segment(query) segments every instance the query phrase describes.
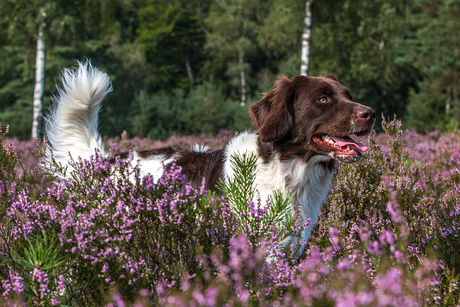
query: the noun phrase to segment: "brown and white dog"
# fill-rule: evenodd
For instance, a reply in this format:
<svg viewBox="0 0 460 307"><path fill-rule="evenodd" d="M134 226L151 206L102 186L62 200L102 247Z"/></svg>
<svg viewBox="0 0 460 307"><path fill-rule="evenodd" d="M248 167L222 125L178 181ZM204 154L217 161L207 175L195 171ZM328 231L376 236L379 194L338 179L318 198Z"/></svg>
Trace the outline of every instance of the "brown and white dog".
<svg viewBox="0 0 460 307"><path fill-rule="evenodd" d="M233 154L252 153L258 156L255 183L255 187L260 194L262 200L267 200L274 190L290 192L295 204L300 204L302 217L311 219L310 226L302 232L302 241L307 241L322 206L325 202L330 191L334 172L334 160L345 162L357 162L368 147L354 141L349 135L365 136L372 130L375 122L375 110L353 101L348 89L331 75L321 77L296 76L291 80L280 76L273 89L258 102L250 107L250 117L257 131L241 133L232 139L224 150L211 151L205 146L193 146L188 149L162 148L134 152L134 162L140 161L141 172L145 174L150 173L157 179L162 176L164 168L173 162L182 167L182 174L196 187L201 185L203 178L206 178L206 189L216 191L216 182L221 178L228 180L234 176L229 159ZM98 114L102 101L111 90L111 86L108 75L93 67L87 62L81 64L74 70L63 70L63 85L58 94L55 105L46 121L46 131L52 150L46 151L45 164L52 158L64 165L69 162L69 151L74 158L78 156L87 160L96 149L109 159L97 130ZM120 158L128 158L128 153L122 153ZM301 255L303 247L296 254Z"/></svg>

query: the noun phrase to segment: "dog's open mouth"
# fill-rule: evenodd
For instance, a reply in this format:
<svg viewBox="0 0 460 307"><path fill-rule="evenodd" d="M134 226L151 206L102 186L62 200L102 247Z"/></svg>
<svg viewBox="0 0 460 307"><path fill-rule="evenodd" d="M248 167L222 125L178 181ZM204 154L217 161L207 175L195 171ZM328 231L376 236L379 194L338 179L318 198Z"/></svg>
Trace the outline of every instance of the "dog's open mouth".
<svg viewBox="0 0 460 307"><path fill-rule="evenodd" d="M368 147L361 143L354 141L349 135L340 137L323 134L313 136L313 141L319 146L329 152L332 157L338 160L345 162L355 162L361 159L362 153L367 151ZM363 133L359 133L356 135L366 135Z"/></svg>

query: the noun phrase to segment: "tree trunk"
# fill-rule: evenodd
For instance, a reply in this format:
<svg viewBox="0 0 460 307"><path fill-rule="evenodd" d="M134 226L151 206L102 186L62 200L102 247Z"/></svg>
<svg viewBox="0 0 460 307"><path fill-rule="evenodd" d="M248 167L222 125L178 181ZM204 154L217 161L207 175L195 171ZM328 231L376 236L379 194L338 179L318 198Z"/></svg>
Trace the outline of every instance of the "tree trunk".
<svg viewBox="0 0 460 307"><path fill-rule="evenodd" d="M306 3L306 13L304 31L302 35L302 45L301 60L301 64L300 75L307 76L308 74L309 63L310 43L311 34L312 16L311 7L314 0L307 0Z"/></svg>
<svg viewBox="0 0 460 307"><path fill-rule="evenodd" d="M241 89L241 105L244 106L246 101L246 85L244 67L244 52L243 48L239 47L238 46L239 63L240 67L240 71Z"/></svg>
<svg viewBox="0 0 460 307"><path fill-rule="evenodd" d="M186 68L187 74L189 78L191 85L195 84L194 83L194 79L190 63L190 58L189 54L186 54L185 58L186 62Z"/></svg>
<svg viewBox="0 0 460 307"><path fill-rule="evenodd" d="M44 91L44 83L45 61L45 51L44 36L44 32L46 25L45 19L46 13L44 9L41 9L40 12L41 18L41 22L40 22L37 40L36 62L35 83L34 93L33 100L33 117L31 138L35 139L39 137L39 124L41 119L42 113L42 99Z"/></svg>
<svg viewBox="0 0 460 307"><path fill-rule="evenodd" d="M448 87L447 90L446 100L445 111L446 114L449 114L451 106L451 102L450 104L451 100L452 102L451 97L454 96L450 94L453 94L452 88Z"/></svg>
<svg viewBox="0 0 460 307"><path fill-rule="evenodd" d="M453 106L452 106L454 110L456 110L455 114L458 114L459 103L458 86L458 74L454 73L454 76L453 85L451 88L452 94L451 92L451 97L449 98L452 102ZM450 108L451 106L449 103L448 107Z"/></svg>

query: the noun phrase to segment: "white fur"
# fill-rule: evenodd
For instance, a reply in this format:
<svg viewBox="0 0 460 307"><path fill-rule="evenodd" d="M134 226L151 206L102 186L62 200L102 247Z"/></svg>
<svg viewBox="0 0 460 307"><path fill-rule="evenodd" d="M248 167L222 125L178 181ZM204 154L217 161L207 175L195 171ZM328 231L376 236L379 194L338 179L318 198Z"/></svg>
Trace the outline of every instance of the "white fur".
<svg viewBox="0 0 460 307"><path fill-rule="evenodd" d="M78 63L78 67L74 70L64 70L62 80L62 88L58 90L58 94L55 101L55 105L51 112L51 116L46 119L46 130L48 139L53 148L52 153L49 147L45 153L45 165L50 168L50 162L52 157L63 165L67 165L70 159L69 152L76 158L78 156L86 160L95 153L95 149L99 150L103 156L107 156L100 136L97 130L98 120L98 114L102 101L105 97L112 89L110 81L107 74L91 66L89 62Z"/></svg>
<svg viewBox="0 0 460 307"><path fill-rule="evenodd" d="M318 215L323 205L326 201L332 186L332 182L333 172L326 169L320 165L320 162L332 160L332 157L320 155L314 156L307 163L298 159L293 159L282 162L276 155L268 163L264 163L259 156L257 163L256 177L254 182L255 188L260 194L262 201L266 201L272 194L275 190L290 193L294 200L293 205L300 204L303 219L310 218L310 226L303 231L301 239L301 243L308 240L312 229L318 218ZM230 157L235 154L241 154L245 153L258 155L257 148L257 135L253 133L245 132L232 139L226 148L225 152L224 175L225 181L235 177L230 162ZM296 255L300 255L304 248L303 244ZM284 243L294 243L291 238Z"/></svg>
<svg viewBox="0 0 460 307"><path fill-rule="evenodd" d="M190 150L201 153L208 152L210 148L209 147L209 146L201 144L195 143L197 144L193 144L190 148Z"/></svg>
<svg viewBox="0 0 460 307"><path fill-rule="evenodd" d="M151 156L147 158L143 159L138 156L137 152L134 152L133 163L139 162L141 178L150 173L153 177L154 182L157 182L159 178L161 178L164 172L164 166L174 161L176 157L174 156L166 160L163 155L159 155Z"/></svg>

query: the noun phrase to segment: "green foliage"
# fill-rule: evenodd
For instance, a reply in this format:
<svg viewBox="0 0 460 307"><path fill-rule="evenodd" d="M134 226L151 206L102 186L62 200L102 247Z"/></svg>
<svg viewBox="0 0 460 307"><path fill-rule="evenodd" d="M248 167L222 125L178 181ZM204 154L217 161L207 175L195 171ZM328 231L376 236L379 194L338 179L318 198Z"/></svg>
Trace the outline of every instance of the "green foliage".
<svg viewBox="0 0 460 307"><path fill-rule="evenodd" d="M248 75L253 69L251 60L251 55L257 54L257 50L256 37L257 29L266 13L266 7L258 0L225 0L213 2L210 8L210 12L204 22L209 33L205 47L210 55L209 64L213 64L212 70L216 76L222 80L224 75L230 90L241 94L241 80L243 74L245 79L251 80Z"/></svg>
<svg viewBox="0 0 460 307"><path fill-rule="evenodd" d="M409 102L407 106L406 126L415 128L418 132L425 132L432 131L436 129L446 130L445 127L446 122L445 106L442 97L429 97L433 96L427 93L423 94L417 93L412 90L410 94ZM422 86L429 85L430 84L426 84Z"/></svg>
<svg viewBox="0 0 460 307"><path fill-rule="evenodd" d="M458 123L460 119L460 98L459 94L460 82L460 65L458 59L460 55L459 50L460 38L457 34L460 30L460 21L458 17L460 13L460 1L438 1L428 2L419 0L414 2L412 7L413 11L409 19L409 25L413 30L410 36L405 42L406 55L405 60L410 62L423 74L417 90L412 92L407 107L407 127L414 127L420 132L425 132L435 128L445 131L452 131L458 128Z"/></svg>
<svg viewBox="0 0 460 307"><path fill-rule="evenodd" d="M406 14L410 14L410 6L408 2L395 0L387 1L349 0L345 1L328 1L314 2L313 9L313 16L311 62L311 75L335 74L339 81L350 88L354 100L370 106L376 110L378 114L384 113L387 117L396 114L399 118L403 116L410 89L416 86L419 73L409 62L401 62L398 57L402 53L406 52L401 45L408 31ZM380 131L380 125L376 125L376 129Z"/></svg>
<svg viewBox="0 0 460 307"><path fill-rule="evenodd" d="M205 42L205 34L201 29L203 12L208 6L208 2L177 0L173 1L157 0L148 0L143 2L138 11L139 25L136 39L145 51L151 74L154 76L153 88L164 93L170 92L175 89L188 90L193 84L200 67L198 64L202 58L201 51Z"/></svg>
<svg viewBox="0 0 460 307"><path fill-rule="evenodd" d="M224 194L228 195L230 199L229 202L237 215L243 215L244 219L248 214L249 210L249 203L255 199L256 192L254 187L255 173L257 165L257 155L244 153L241 155L234 155L230 157L230 161L234 176L228 183L221 181L220 188ZM248 223L240 223L244 225Z"/></svg>
<svg viewBox="0 0 460 307"><path fill-rule="evenodd" d="M302 22L294 22L297 21L303 21L305 12L305 1L291 0L273 0L271 5L268 5L269 11L267 15L263 20L263 24L257 29L257 41L269 58L281 58L292 55L292 53L296 54L300 62L300 56L296 53L300 53L300 38L304 27ZM300 70L300 63L296 68L296 75ZM291 77L294 75L287 75Z"/></svg>
<svg viewBox="0 0 460 307"><path fill-rule="evenodd" d="M56 238L49 241L44 233L41 235L43 236L37 235L34 245L29 239L28 244L29 242L29 247L24 249L24 258L19 259L18 263L19 262L24 265L25 268L31 271L35 268L38 268L46 272L59 267L67 260L65 259L58 259L59 255L59 248L56 243Z"/></svg>
<svg viewBox="0 0 460 307"><path fill-rule="evenodd" d="M146 92L142 91L135 96L132 113L130 121L132 125L128 131L132 134L141 137L148 137L154 139L165 139L174 134L179 135L186 135L191 132L196 134L207 133L215 134L222 129L229 129L239 131L249 128L248 107L242 107L238 103L228 100L222 101L223 94L213 81L209 81L194 87L186 97L182 91L178 91L173 94L157 94L149 97Z"/></svg>
<svg viewBox="0 0 460 307"><path fill-rule="evenodd" d="M24 249L23 256L13 255L14 260L13 262L16 266L16 270L21 272L21 275L25 277L24 284L23 300L28 304L38 306L43 305L53 305L49 298L43 295L43 291L62 291L65 286L65 279L63 276L69 274L69 270L73 264L71 260L63 257L59 245L55 237L51 240L47 238L46 233L43 232L35 237L35 241L27 240L28 245ZM63 297L56 296L63 305L67 305L72 297L79 291L85 287L85 285L81 285L78 290Z"/></svg>
<svg viewBox="0 0 460 307"><path fill-rule="evenodd" d="M229 204L238 222L238 231L242 234L246 235L250 241L254 245L263 238L268 239L274 236L273 231L279 232L278 236L278 242L281 242L289 236L289 232L294 229L296 221L294 217L298 212L293 210L293 203L292 198L281 191L273 191L273 195L270 196L270 202L265 205L265 200L261 200L255 187L254 183L257 164L257 155L244 153L242 154L236 154L230 157L231 166L234 176L226 181L220 181L219 188L228 199ZM293 234L300 237L300 232Z"/></svg>
<svg viewBox="0 0 460 307"><path fill-rule="evenodd" d="M254 201L256 193L254 186L255 174L257 158L255 154L249 155L245 153L241 155L233 155L230 159L232 169L234 173L234 177L227 182L221 180L219 184L219 188L229 199L229 203L235 215L239 225L239 231L248 234L252 240L250 241L254 242L259 234L256 230L260 227L260 222L253 213L256 205Z"/></svg>
<svg viewBox="0 0 460 307"><path fill-rule="evenodd" d="M293 0L184 1L148 0L18 1L0 0L0 41L5 42L0 45L0 122L12 126L11 135L26 140L30 134L35 62L35 52L40 10L46 11L45 43L46 50L44 110L48 109L61 68L74 66L76 60L92 59L93 64L109 73L115 90L108 98L101 113L101 133L109 138L126 130L164 139L177 131L181 134L195 134L213 130L212 123L204 122L202 131L198 123L179 128L168 127L169 117L157 111L157 116L140 115L140 122L134 124L126 118L134 109L140 110L142 95L168 102L178 95L184 100L204 97L210 81L220 97L213 96L214 104L225 111L228 101L240 101L242 93L241 81L244 76L248 101L260 100L261 93L269 91L280 73L292 77L299 73L301 38L304 25L305 1ZM395 114L404 119L405 128L413 127L422 132L433 130L454 131L460 122L459 81L459 22L460 5L458 1L437 0L429 3L425 0L407 1L328 0L314 2L310 62L310 75L334 74L351 89L355 101L361 102L388 116ZM200 109L205 116L193 111L194 118L184 118L183 123L206 119L227 129L232 128L232 122ZM247 115L242 113L237 117L245 119Z"/></svg>

